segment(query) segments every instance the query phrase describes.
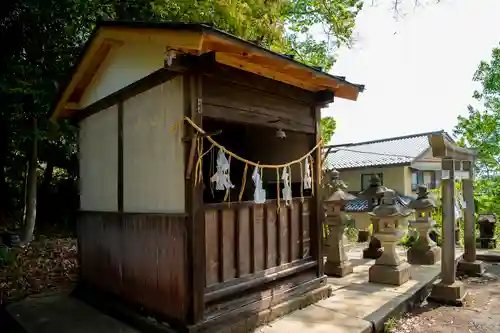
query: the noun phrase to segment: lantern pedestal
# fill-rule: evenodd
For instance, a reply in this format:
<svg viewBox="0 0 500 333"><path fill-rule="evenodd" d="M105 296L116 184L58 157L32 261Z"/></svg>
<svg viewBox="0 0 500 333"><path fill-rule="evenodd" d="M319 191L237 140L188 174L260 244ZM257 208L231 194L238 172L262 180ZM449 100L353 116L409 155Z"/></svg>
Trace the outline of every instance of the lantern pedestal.
<svg viewBox="0 0 500 333"><path fill-rule="evenodd" d="M384 251L382 247L381 243L378 239L373 236L372 236L369 244L368 247L363 250L363 258L366 259L379 259Z"/></svg>
<svg viewBox="0 0 500 333"><path fill-rule="evenodd" d="M411 266L408 262L404 262L397 266L373 265L369 270L369 282L379 283L383 284L396 285L398 286L403 284L411 279Z"/></svg>
<svg viewBox="0 0 500 333"><path fill-rule="evenodd" d="M372 220L372 227L373 233L371 237L369 242L368 247L363 250L363 258L366 259L376 259L380 258L384 250L380 241L375 236L379 229L378 228L378 219L371 218Z"/></svg>
<svg viewBox="0 0 500 333"><path fill-rule="evenodd" d="M369 230L359 230L358 233L358 237L357 242L362 243L369 241L370 237L370 233Z"/></svg>
<svg viewBox="0 0 500 333"><path fill-rule="evenodd" d="M419 265L432 265L440 261L441 255L441 249L430 239L429 234L430 229L434 226L435 222L436 221L425 218L423 219L410 222L410 225L416 228L420 236L407 253L407 258L409 263Z"/></svg>
<svg viewBox="0 0 500 333"><path fill-rule="evenodd" d="M326 275L333 276L342 277L353 272L353 268L345 253L344 238L343 231L344 233L344 221L341 215L333 213L335 215L326 217L326 224L328 225L329 231L326 240L325 248L327 260L324 267Z"/></svg>
<svg viewBox="0 0 500 333"><path fill-rule="evenodd" d="M324 268L325 270L325 274L329 276L342 277L352 273L353 271L353 267L350 261L340 262L339 263L331 262L327 260L327 261Z"/></svg>
<svg viewBox="0 0 500 333"><path fill-rule="evenodd" d="M369 281L371 282L394 285L401 285L411 279L411 265L398 255L396 251L396 244L399 239L402 238L402 232L395 231L394 233L378 233L377 237L381 242L384 250L381 256L376 260L375 264L369 270Z"/></svg>
<svg viewBox="0 0 500 333"><path fill-rule="evenodd" d="M353 272L353 268L345 252L345 243L347 243L347 238L344 234L345 220L344 208L347 201L355 199L355 196L343 191L348 187L340 179L340 174L336 169L330 172L331 178L331 182L327 184L334 190L333 194L324 201L325 211L326 216L325 221L329 231L324 246L327 259L324 269L326 275L341 277Z"/></svg>

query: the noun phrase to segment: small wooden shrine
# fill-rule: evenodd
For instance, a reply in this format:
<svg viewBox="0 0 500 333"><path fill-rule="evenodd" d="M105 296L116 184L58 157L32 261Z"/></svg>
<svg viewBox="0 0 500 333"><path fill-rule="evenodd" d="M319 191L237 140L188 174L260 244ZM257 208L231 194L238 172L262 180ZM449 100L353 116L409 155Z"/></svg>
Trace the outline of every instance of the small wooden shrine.
<svg viewBox="0 0 500 333"><path fill-rule="evenodd" d="M321 144L319 128L320 109L336 97L355 100L363 87L326 73L204 25L196 24L103 22L98 25L55 106L52 121L69 118L79 125L80 197L80 215L78 223L78 242L83 284L133 309L140 309L165 321L181 331L218 331L245 318L246 325L258 324L327 294L321 242L324 213L319 195ZM288 305L273 313L272 308L286 301Z"/></svg>

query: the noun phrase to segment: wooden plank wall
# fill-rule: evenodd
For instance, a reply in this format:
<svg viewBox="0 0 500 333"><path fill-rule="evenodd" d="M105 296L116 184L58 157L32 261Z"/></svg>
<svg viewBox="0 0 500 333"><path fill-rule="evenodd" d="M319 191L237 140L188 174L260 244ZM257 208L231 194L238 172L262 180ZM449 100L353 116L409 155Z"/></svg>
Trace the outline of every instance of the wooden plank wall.
<svg viewBox="0 0 500 333"><path fill-rule="evenodd" d="M299 198L294 198L291 204L287 207L282 201L280 210L278 214L276 200L270 200L264 204L258 205L251 202L211 204L205 206L206 253L206 285L209 290L215 290L218 284L264 272L277 272L277 267L285 269L304 259L310 258L310 227L309 204L310 198L305 198L303 203Z"/></svg>
<svg viewBox="0 0 500 333"><path fill-rule="evenodd" d="M186 241L185 216L166 215L162 214L128 214L93 212L85 212L80 215L78 226L78 238L83 281L102 290L109 291L133 303L142 305L146 309L171 318L184 319L187 315L189 298L188 294L186 268Z"/></svg>
<svg viewBox="0 0 500 333"><path fill-rule="evenodd" d="M253 74L225 66L219 65L214 73L205 72L203 78L203 116L230 121L261 125L306 133L314 133L315 126L314 119L310 112L310 107L314 100L314 93L266 79Z"/></svg>

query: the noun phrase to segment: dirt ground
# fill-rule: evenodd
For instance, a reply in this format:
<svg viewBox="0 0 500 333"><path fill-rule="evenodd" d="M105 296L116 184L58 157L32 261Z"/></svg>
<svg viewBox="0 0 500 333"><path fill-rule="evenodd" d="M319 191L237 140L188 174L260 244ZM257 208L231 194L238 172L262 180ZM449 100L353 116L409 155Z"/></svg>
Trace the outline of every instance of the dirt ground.
<svg viewBox="0 0 500 333"><path fill-rule="evenodd" d="M389 323L388 331L392 333L419 333L423 332L428 333L500 333L500 264L492 263L486 263L486 273L481 277L463 277L462 280L466 287L468 294L466 298L466 304L462 307L454 307L442 306L432 303L425 302L419 307L410 313L406 315L396 323Z"/></svg>

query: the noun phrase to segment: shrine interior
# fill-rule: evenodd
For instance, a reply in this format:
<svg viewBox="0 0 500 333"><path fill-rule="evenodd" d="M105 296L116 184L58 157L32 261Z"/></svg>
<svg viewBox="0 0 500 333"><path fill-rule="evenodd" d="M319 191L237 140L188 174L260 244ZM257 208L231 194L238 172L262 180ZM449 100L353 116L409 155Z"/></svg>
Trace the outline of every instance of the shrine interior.
<svg viewBox="0 0 500 333"><path fill-rule="evenodd" d="M284 130L286 137L277 137L279 128L275 127L224 121L207 117L203 117L203 129L210 134L216 133L212 138L230 151L248 160L262 164L277 164L286 163L301 157L313 147L313 136L308 134ZM215 184L209 181L215 172L218 148L215 147L203 157L203 176L204 190L203 199L205 203L238 202L244 176L245 163L234 158L230 159L230 180L235 187L229 191L228 199L224 201L227 191L215 191ZM280 190L284 187L281 178L283 169L279 170L278 176L275 169L261 169L261 176L266 193L266 199L277 199L277 182L279 181ZM293 164L291 168L291 178L292 197L301 197L301 169L299 164ZM252 177L255 168L249 164L246 176L245 186L241 201L252 201L254 194L254 184ZM202 151L206 152L212 144L205 138ZM302 189L303 196L311 196L311 189ZM304 161L302 167L304 173ZM229 154L225 157L229 159Z"/></svg>

